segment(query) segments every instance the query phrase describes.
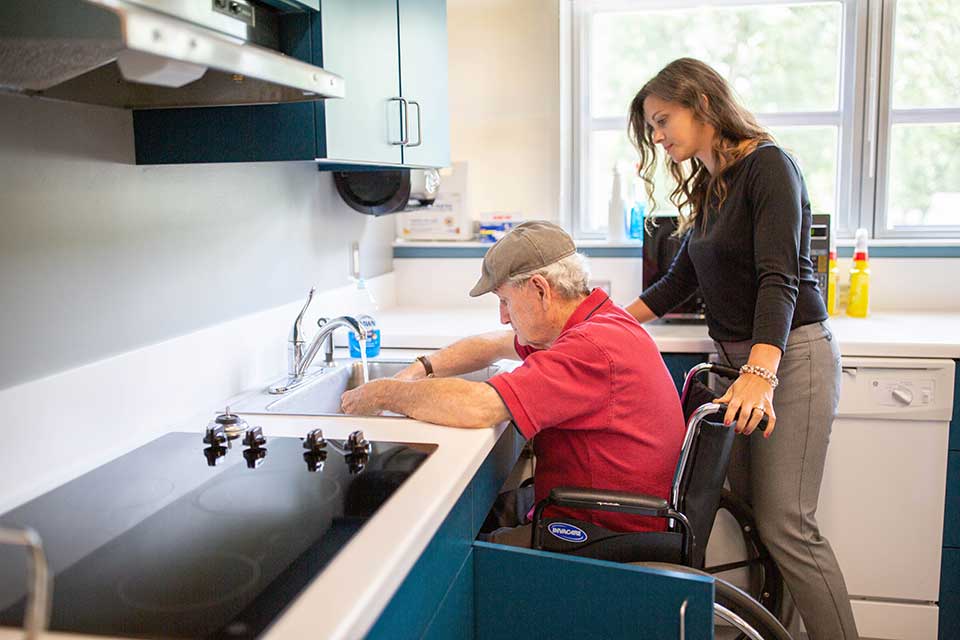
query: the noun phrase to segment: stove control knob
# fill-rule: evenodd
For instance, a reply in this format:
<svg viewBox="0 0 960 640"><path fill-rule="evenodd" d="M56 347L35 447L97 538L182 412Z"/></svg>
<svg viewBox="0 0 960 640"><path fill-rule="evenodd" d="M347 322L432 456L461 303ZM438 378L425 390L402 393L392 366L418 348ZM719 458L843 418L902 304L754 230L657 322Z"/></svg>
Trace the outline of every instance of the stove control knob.
<svg viewBox="0 0 960 640"><path fill-rule="evenodd" d="M266 443L266 439L263 435L261 426L257 426L248 429L245 434L242 445L256 449L262 448Z"/></svg>
<svg viewBox="0 0 960 640"><path fill-rule="evenodd" d="M307 466L308 471L312 473L323 471L327 455L327 452L321 449L317 452L307 451L303 453L303 459Z"/></svg>
<svg viewBox="0 0 960 640"><path fill-rule="evenodd" d="M213 467L224 461L228 448L220 446L213 445L208 447L204 448L203 452L207 461L208 466Z"/></svg>
<svg viewBox="0 0 960 640"><path fill-rule="evenodd" d="M320 428L309 431L304 440L303 447L306 450L311 453L317 454L321 452L326 448L327 444L323 436L322 430Z"/></svg>
<svg viewBox="0 0 960 640"><path fill-rule="evenodd" d="M368 455L371 449L371 445L361 430L356 430L349 434L347 441L347 447L348 452L357 455Z"/></svg>
<svg viewBox="0 0 960 640"><path fill-rule="evenodd" d="M260 466L263 462L267 454L267 448L251 447L243 451L243 456L249 469L254 469Z"/></svg>
<svg viewBox="0 0 960 640"><path fill-rule="evenodd" d="M203 440L203 442L213 447L220 447L227 443L228 438L223 424L211 423L207 428Z"/></svg>

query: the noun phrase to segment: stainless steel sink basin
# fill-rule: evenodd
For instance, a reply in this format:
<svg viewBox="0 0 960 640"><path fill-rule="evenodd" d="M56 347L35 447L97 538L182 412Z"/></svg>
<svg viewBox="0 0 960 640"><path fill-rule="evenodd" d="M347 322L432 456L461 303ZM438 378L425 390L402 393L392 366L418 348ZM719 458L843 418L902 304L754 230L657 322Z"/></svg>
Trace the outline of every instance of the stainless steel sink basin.
<svg viewBox="0 0 960 640"><path fill-rule="evenodd" d="M313 380L288 393L277 395L269 393L266 389L254 392L231 404L231 410L238 413L261 414L320 415L324 416L343 415L340 410L340 398L343 392L355 388L363 383L362 364L358 361L344 361L334 368L321 373ZM369 380L387 377L391 377L409 365L413 361L397 361L375 360L368 363ZM493 365L483 369L459 376L461 378L474 381L482 381L486 380L499 372L499 367Z"/></svg>

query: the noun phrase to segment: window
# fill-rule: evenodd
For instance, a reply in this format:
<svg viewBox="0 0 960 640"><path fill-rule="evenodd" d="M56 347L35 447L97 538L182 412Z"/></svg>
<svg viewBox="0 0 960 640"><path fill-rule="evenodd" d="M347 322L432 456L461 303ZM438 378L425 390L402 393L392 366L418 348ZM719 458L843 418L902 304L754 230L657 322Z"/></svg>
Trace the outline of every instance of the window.
<svg viewBox="0 0 960 640"><path fill-rule="evenodd" d="M840 0L677 0L668 4L658 0L571 0L573 121L572 225L578 238L604 238L614 166L627 178L629 198L635 190L645 197L636 175L636 153L626 136L628 104L642 84L672 59L688 55L706 61L728 79L743 102L801 164L814 211L834 214L839 236L852 236L856 227L867 226L879 237L960 236L960 3L934 0ZM674 209L667 196L673 187L660 167L655 196L659 211ZM870 51L865 43L877 41Z"/></svg>
<svg viewBox="0 0 960 640"><path fill-rule="evenodd" d="M881 237L957 236L960 228L960 2L936 0L899 0L886 4L883 16L885 46L881 52L881 73L887 72L880 89L880 170L878 174L877 235Z"/></svg>

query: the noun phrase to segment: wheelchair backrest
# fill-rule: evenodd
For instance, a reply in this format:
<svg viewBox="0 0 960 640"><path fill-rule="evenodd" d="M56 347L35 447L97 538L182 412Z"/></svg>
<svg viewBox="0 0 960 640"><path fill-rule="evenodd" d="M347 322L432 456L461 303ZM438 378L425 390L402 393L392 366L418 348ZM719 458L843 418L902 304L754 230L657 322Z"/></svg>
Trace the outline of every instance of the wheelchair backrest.
<svg viewBox="0 0 960 640"><path fill-rule="evenodd" d="M724 426L722 422L722 414L713 414L698 420L682 476L678 480L679 491L676 507L689 520L694 533L694 543L689 564L696 568L703 568L706 548L719 504L723 486L730 460L733 443L736 435L732 427Z"/></svg>

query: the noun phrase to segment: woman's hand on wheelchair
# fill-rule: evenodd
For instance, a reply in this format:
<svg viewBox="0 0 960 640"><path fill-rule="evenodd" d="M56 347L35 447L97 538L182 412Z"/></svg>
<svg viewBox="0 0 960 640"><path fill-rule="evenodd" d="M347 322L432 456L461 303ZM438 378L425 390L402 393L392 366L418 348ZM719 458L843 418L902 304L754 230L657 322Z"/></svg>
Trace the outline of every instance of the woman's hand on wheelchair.
<svg viewBox="0 0 960 640"><path fill-rule="evenodd" d="M763 433L765 438L769 438L775 427L776 418L773 406L773 390L769 382L758 376L750 374L743 374L737 378L722 397L713 401L728 404L724 419L724 424L729 426L735 422L735 432L747 435L752 434L765 414L768 418L768 425Z"/></svg>

